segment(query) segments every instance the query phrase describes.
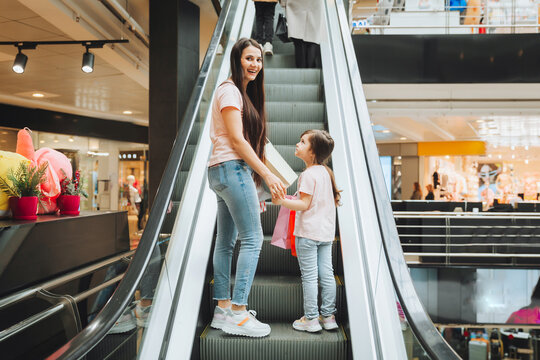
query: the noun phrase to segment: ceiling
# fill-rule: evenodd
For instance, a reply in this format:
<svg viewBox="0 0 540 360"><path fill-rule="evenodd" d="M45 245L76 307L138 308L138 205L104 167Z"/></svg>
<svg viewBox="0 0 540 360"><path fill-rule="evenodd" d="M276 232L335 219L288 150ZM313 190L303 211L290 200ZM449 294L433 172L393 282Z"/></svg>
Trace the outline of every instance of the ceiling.
<svg viewBox="0 0 540 360"><path fill-rule="evenodd" d="M0 41L88 40L95 39L128 39L130 44L119 44L93 50L96 55L93 74L85 74L80 69L84 48L80 45L39 46L34 50L24 50L29 59L24 74L16 74L10 69L17 50L14 46L0 46L0 103L45 109L148 125L148 90L149 56L148 47L140 40L104 6L104 2L113 3L127 11L132 20L147 36L149 31L148 7L150 0L103 0L99 1L61 0L1 0L0 5ZM366 84L364 88L377 142L485 140L491 145L512 146L539 146L540 116L540 84ZM217 18L210 0L195 0L201 10L201 60L204 54ZM367 6L371 0L357 1L356 6ZM45 95L39 99L31 96L37 92Z"/></svg>

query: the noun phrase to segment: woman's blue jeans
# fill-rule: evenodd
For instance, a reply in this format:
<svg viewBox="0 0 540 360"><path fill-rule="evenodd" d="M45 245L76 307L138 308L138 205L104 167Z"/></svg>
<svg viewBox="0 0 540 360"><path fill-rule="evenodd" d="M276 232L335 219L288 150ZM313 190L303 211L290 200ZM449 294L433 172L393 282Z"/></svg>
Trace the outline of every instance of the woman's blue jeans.
<svg viewBox="0 0 540 360"><path fill-rule="evenodd" d="M319 279L321 290L321 315L327 317L335 313L336 293L336 284L333 270L331 250L332 250L332 242L322 242L300 237L297 237L295 242L298 260L301 272L304 302L304 316L308 319L319 318L318 299L318 286L317 279Z"/></svg>
<svg viewBox="0 0 540 360"><path fill-rule="evenodd" d="M231 299L232 304L240 306L246 305L257 266L260 251L262 246L263 238L260 216L260 210L256 187L252 177L252 169L242 160L230 160L208 168L208 178L211 189L216 193L218 205L217 222L217 235L213 258L214 276L214 300L226 300ZM241 243L239 255L237 262L235 282L232 299L230 295L230 285L231 265L233 252L237 238Z"/></svg>

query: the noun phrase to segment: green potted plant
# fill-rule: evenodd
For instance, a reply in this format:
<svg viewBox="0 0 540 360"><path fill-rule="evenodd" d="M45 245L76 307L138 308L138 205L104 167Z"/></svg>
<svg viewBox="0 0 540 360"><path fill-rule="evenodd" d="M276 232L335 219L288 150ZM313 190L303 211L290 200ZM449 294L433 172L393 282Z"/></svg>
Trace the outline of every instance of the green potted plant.
<svg viewBox="0 0 540 360"><path fill-rule="evenodd" d="M60 214L65 215L79 215L80 211L80 196L88 197L88 195L84 189L84 182L80 175L80 170L75 171L73 178L68 177L62 169L64 177L61 182L61 194L57 200L57 204L60 210Z"/></svg>
<svg viewBox="0 0 540 360"><path fill-rule="evenodd" d="M44 163L38 167L21 163L15 171L11 168L6 178L0 177L0 190L6 193L9 197L9 205L14 219L21 220L33 220L37 219L37 210L38 202L42 196L40 186L45 180L44 176L49 163Z"/></svg>

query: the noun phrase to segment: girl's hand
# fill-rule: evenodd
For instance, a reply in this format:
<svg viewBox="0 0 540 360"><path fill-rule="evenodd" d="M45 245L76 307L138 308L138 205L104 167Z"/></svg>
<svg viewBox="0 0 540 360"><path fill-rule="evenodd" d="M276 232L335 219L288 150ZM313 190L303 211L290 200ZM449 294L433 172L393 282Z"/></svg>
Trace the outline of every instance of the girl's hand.
<svg viewBox="0 0 540 360"><path fill-rule="evenodd" d="M276 197L272 197L272 203L276 205L282 205L283 201L284 200Z"/></svg>
<svg viewBox="0 0 540 360"><path fill-rule="evenodd" d="M273 198L276 197L280 199L283 199L286 194L286 188L280 179L275 175L271 173L266 177L265 176L264 180L268 187Z"/></svg>

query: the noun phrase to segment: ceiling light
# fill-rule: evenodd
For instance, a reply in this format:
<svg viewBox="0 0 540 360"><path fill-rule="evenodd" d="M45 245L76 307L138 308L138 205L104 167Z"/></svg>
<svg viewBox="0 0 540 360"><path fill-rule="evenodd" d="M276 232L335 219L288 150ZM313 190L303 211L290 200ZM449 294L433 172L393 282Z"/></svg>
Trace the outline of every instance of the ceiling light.
<svg viewBox="0 0 540 360"><path fill-rule="evenodd" d="M407 140L407 138L405 137L401 137L400 140Z"/></svg>
<svg viewBox="0 0 540 360"><path fill-rule="evenodd" d="M374 126L375 125L372 121L371 124L371 126Z"/></svg>
<svg viewBox="0 0 540 360"><path fill-rule="evenodd" d="M41 144L45 143L45 140L41 140L39 141Z"/></svg>
<svg viewBox="0 0 540 360"><path fill-rule="evenodd" d="M57 137L55 136L53 141L54 143L58 143L59 141Z"/></svg>
<svg viewBox="0 0 540 360"><path fill-rule="evenodd" d="M515 155L514 154L511 156L513 160L514 158L515 160Z"/></svg>
<svg viewBox="0 0 540 360"><path fill-rule="evenodd" d="M515 146L512 145L511 148L511 150L515 150Z"/></svg>
<svg viewBox="0 0 540 360"><path fill-rule="evenodd" d="M527 150L529 150L529 146L527 144L525 147L525 150L529 151Z"/></svg>
<svg viewBox="0 0 540 360"><path fill-rule="evenodd" d="M2 135L6 135L9 133L6 131L2 131L1 133Z"/></svg>
<svg viewBox="0 0 540 360"><path fill-rule="evenodd" d="M479 119L475 121L478 123L482 123L485 121L481 119Z"/></svg>
<svg viewBox="0 0 540 360"><path fill-rule="evenodd" d="M525 164L528 164L529 162L529 160L527 158L525 161Z"/></svg>
<svg viewBox="0 0 540 360"><path fill-rule="evenodd" d="M88 73L92 73L94 69L94 54L90 53L88 49L88 47L86 51L83 55L82 68L81 68L83 72Z"/></svg>
<svg viewBox="0 0 540 360"><path fill-rule="evenodd" d="M32 96L35 97L40 98L44 97L44 94L40 93L33 93Z"/></svg>
<svg viewBox="0 0 540 360"><path fill-rule="evenodd" d="M445 156L446 159L450 159L450 156L448 155Z"/></svg>
<svg viewBox="0 0 540 360"><path fill-rule="evenodd" d="M376 100L371 100L372 103L376 103L378 101Z"/></svg>
<svg viewBox="0 0 540 360"><path fill-rule="evenodd" d="M502 155L499 154L498 157L500 160L502 157Z"/></svg>
<svg viewBox="0 0 540 360"><path fill-rule="evenodd" d="M492 156L492 154L488 154L488 157L491 158Z"/></svg>
<svg viewBox="0 0 540 360"><path fill-rule="evenodd" d="M390 130L383 130L382 133L390 133Z"/></svg>
<svg viewBox="0 0 540 360"><path fill-rule="evenodd" d="M403 158L400 156L396 157L400 160Z"/></svg>
<svg viewBox="0 0 540 360"><path fill-rule="evenodd" d="M19 48L19 53L16 55L12 68L14 72L20 74L24 73L26 65L28 58L25 54L22 53L20 49Z"/></svg>
<svg viewBox="0 0 540 360"><path fill-rule="evenodd" d="M122 114L129 115L133 114L133 112L129 110L126 110L122 112L124 113Z"/></svg>
<svg viewBox="0 0 540 360"><path fill-rule="evenodd" d="M73 136L70 136L68 140L70 142L74 142L74 140Z"/></svg>

